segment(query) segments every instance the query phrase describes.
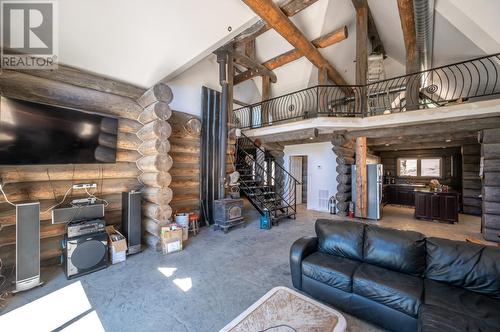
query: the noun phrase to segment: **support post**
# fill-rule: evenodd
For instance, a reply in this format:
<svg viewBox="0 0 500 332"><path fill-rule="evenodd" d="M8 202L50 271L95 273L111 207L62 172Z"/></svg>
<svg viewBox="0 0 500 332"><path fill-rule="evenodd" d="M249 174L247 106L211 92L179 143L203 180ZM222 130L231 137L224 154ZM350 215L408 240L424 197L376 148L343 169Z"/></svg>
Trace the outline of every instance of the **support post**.
<svg viewBox="0 0 500 332"><path fill-rule="evenodd" d="M413 0L398 0L398 7L405 45L406 55L406 73L407 75L415 73L419 71L419 55L416 42L416 30L414 16L414 7ZM415 110L419 108L419 98L420 80L419 75L414 75L412 76L408 76L406 83L406 110Z"/></svg>
<svg viewBox="0 0 500 332"><path fill-rule="evenodd" d="M356 176L356 197L355 216L361 218L367 218L367 206L368 202L367 189L367 171L366 160L367 150L366 137L357 137L356 140Z"/></svg>
<svg viewBox="0 0 500 332"><path fill-rule="evenodd" d="M366 89L368 65L368 56L367 52L368 46L368 6L366 0L362 1L358 1L361 3L356 8L356 84L360 86L357 90L359 94L359 104L357 112L365 116L368 110L367 101L367 96Z"/></svg>

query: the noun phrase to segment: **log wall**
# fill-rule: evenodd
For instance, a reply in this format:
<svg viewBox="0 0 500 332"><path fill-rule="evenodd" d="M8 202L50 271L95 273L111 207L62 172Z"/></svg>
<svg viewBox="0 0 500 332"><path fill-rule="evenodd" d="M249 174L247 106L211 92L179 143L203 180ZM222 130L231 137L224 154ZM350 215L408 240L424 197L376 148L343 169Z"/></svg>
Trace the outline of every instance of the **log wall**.
<svg viewBox="0 0 500 332"><path fill-rule="evenodd" d="M160 82L145 92L136 102L144 108L137 120L141 123L136 133L140 143L135 147L141 155L136 164L142 173L139 178L144 186L142 190L142 212L143 240L149 246L156 249L160 249L160 233L161 227L169 222L172 214L170 203L172 199L171 178L170 172L173 162L170 152L171 147L169 139L172 133L172 128L168 122L172 114L169 104L173 97L171 89L165 84Z"/></svg>
<svg viewBox="0 0 500 332"><path fill-rule="evenodd" d="M51 225L51 211L45 211L61 200L67 190L77 183L97 183L95 195L106 200L109 204L105 209L106 224L121 225L121 192L140 189L142 185L138 179L141 172L135 165L140 156L137 150L138 139L135 132L141 124L134 120L140 114L141 108L134 99L112 89L112 85L107 85L106 89L100 89L100 78L92 76L93 83L91 87L75 85L63 80L62 74L55 71L44 73L44 78L26 73L5 70L0 77L0 88L3 96L65 107L71 107L87 111L118 117L118 135L112 135L117 128L108 127L113 123L104 121L101 125L103 133L99 140L100 145L95 153L97 160L110 161L116 159L116 163L101 164L0 166L0 175L4 183L4 189L10 201L14 203L29 200L41 201L40 221L41 255L42 262L57 262L61 252L61 243L65 230L64 225ZM14 264L15 259L15 207L6 203L4 197L0 194L0 257L6 265ZM84 190L71 190L65 202L69 202L73 199L88 197ZM79 72L75 70L70 73L78 76ZM116 142L118 150L111 149ZM133 91L139 91L134 86Z"/></svg>
<svg viewBox="0 0 500 332"><path fill-rule="evenodd" d="M481 149L480 144L471 144L462 146L462 192L463 196L462 200L463 206L463 213L474 215L481 215L482 211L481 188L481 179L479 175L479 169Z"/></svg>
<svg viewBox="0 0 500 332"><path fill-rule="evenodd" d="M481 131L479 139L481 143L481 155L483 166L482 189L482 232L485 239L489 241L500 242L500 154L500 129L490 129Z"/></svg>

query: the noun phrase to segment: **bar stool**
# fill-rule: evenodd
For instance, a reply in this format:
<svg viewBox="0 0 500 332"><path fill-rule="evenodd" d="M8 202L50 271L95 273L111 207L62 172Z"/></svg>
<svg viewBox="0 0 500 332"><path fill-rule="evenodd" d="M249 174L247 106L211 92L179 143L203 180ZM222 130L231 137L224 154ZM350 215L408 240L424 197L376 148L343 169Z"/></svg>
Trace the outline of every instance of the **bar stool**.
<svg viewBox="0 0 500 332"><path fill-rule="evenodd" d="M199 231L199 215L195 213L191 213L189 216L189 231L193 232L193 235L196 236Z"/></svg>

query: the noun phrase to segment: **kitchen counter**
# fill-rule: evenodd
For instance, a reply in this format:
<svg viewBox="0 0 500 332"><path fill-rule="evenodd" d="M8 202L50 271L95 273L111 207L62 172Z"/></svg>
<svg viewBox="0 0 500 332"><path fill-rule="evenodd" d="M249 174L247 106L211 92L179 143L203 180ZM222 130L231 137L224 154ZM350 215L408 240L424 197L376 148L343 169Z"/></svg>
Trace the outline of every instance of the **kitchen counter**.
<svg viewBox="0 0 500 332"><path fill-rule="evenodd" d="M455 191L443 192L432 191L428 189L416 189L414 193L415 197L415 217L423 219L444 221L452 223L458 222L459 197L459 193Z"/></svg>
<svg viewBox="0 0 500 332"><path fill-rule="evenodd" d="M426 187L424 188L416 188L415 191L418 192L426 193L437 194L458 194L458 192L454 190L449 190L448 192L440 191L436 191L429 189L431 188Z"/></svg>
<svg viewBox="0 0 500 332"><path fill-rule="evenodd" d="M387 187L393 186L400 187L409 187L422 188L426 188L426 185L424 184L401 183L396 183L398 184L385 184L382 186Z"/></svg>

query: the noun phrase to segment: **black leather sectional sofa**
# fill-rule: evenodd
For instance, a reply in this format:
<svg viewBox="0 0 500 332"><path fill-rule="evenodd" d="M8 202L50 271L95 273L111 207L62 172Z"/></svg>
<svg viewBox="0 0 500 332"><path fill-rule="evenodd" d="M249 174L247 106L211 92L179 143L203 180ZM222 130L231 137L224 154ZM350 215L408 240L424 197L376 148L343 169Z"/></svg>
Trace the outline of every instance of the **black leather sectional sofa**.
<svg viewBox="0 0 500 332"><path fill-rule="evenodd" d="M315 223L316 237L305 237L298 240L291 246L290 259L293 286L344 311L393 331L500 331L500 248L490 247L469 243L438 238L426 238L422 233L384 228L351 221L339 221L319 219Z"/></svg>

